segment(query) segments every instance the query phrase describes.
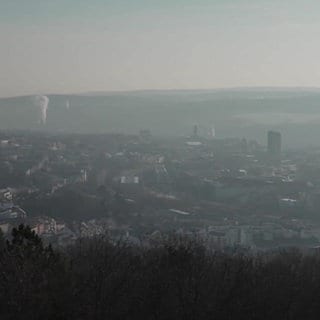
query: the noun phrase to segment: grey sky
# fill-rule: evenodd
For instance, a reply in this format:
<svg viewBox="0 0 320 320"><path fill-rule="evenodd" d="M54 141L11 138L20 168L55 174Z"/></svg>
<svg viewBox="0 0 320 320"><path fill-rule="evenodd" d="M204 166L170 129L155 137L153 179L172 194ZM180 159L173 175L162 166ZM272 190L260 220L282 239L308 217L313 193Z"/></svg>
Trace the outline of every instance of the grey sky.
<svg viewBox="0 0 320 320"><path fill-rule="evenodd" d="M58 93L109 90L209 88L241 86L320 86L320 45L318 40L320 33L320 2L312 0L298 1L290 0L231 0L227 1L217 0L165 0L161 1L151 0L54 0L0 0L0 96L40 93Z"/></svg>

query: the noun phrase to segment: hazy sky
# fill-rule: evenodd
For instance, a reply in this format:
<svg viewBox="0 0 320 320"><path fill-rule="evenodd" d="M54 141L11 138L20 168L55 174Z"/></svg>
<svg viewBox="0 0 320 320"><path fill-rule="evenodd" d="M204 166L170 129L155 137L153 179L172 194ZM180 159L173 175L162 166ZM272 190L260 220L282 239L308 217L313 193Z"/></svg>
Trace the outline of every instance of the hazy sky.
<svg viewBox="0 0 320 320"><path fill-rule="evenodd" d="M0 96L36 93L52 93L144 89L178 89L247 86L320 86L320 0L314 0L42 0L0 0Z"/></svg>

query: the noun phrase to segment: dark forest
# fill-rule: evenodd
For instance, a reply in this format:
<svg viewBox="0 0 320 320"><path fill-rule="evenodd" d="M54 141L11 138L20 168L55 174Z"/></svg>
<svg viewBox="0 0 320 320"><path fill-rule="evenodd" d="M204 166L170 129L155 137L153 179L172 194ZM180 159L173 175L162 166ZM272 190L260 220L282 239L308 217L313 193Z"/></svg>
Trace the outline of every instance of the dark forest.
<svg viewBox="0 0 320 320"><path fill-rule="evenodd" d="M79 240L76 244L64 249L54 249L46 244L27 226L20 225L12 231L10 240L1 239L0 260L0 319L236 319L318 319L320 312L320 255L316 253L303 253L295 249L278 250L273 252L255 254L242 252L210 252L201 241L194 239L171 237L159 244L149 247L132 246L123 241L114 242L104 237Z"/></svg>

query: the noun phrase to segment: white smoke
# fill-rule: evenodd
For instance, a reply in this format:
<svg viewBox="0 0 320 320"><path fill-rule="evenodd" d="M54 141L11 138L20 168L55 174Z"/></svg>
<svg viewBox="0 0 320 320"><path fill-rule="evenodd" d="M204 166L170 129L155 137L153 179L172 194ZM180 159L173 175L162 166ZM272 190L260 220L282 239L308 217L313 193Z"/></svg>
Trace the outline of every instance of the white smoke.
<svg viewBox="0 0 320 320"><path fill-rule="evenodd" d="M46 96L36 96L35 100L36 102L36 106L40 108L40 120L39 122L44 125L46 124L47 118L47 111L49 102L49 98Z"/></svg>
<svg viewBox="0 0 320 320"><path fill-rule="evenodd" d="M214 138L215 138L216 134L215 128L214 125L212 125L211 130L211 137Z"/></svg>
<svg viewBox="0 0 320 320"><path fill-rule="evenodd" d="M66 109L69 110L70 108L70 102L68 99L66 102Z"/></svg>

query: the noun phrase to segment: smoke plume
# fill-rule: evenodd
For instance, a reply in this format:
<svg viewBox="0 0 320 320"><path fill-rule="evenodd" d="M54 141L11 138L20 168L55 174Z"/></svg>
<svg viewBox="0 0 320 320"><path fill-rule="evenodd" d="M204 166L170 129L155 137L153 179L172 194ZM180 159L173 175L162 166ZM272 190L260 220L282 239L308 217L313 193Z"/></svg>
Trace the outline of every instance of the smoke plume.
<svg viewBox="0 0 320 320"><path fill-rule="evenodd" d="M37 105L40 109L40 120L39 122L44 125L46 124L47 118L47 111L49 102L49 98L46 96L36 96L36 107Z"/></svg>

